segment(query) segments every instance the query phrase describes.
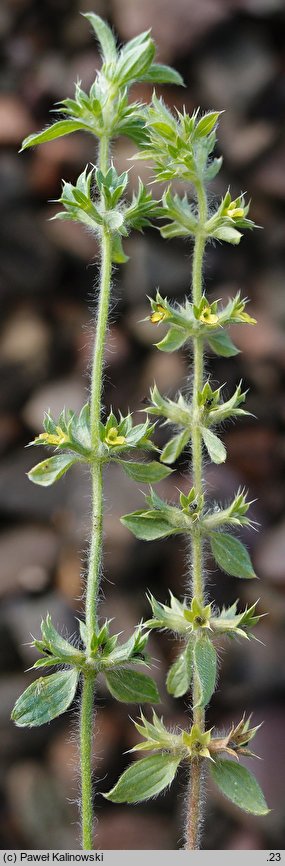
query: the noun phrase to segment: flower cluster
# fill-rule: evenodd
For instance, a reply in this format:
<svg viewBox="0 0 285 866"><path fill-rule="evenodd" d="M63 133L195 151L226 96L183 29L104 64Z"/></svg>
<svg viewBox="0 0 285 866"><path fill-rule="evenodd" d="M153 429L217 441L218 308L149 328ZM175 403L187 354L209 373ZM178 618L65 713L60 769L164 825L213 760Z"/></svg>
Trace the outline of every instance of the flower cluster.
<svg viewBox="0 0 285 866"><path fill-rule="evenodd" d="M227 332L221 330L233 324L256 324L256 320L246 312L247 299L241 299L239 291L225 306L221 307L218 301L209 302L204 294L198 304L190 303L187 298L184 305L179 304L173 306L157 292L155 300L151 299L151 306L152 312L149 318L153 325L167 324L167 334L156 345L161 351L172 352L180 348L188 341L196 337L208 343L212 350L219 355L228 356L235 355L238 351L232 342Z"/></svg>
<svg viewBox="0 0 285 866"><path fill-rule="evenodd" d="M144 739L128 751L152 751L154 755L136 762L125 771L111 791L103 796L107 799L119 803L125 802L128 790L128 803L136 802L136 775L139 771L140 801L148 799L151 791L152 796L171 784L181 763L185 761L198 762L209 760L213 779L217 782L228 797L232 784L236 789L236 797L230 797L238 802L240 784L248 781L250 774L241 765L221 759L221 755L226 752L239 760L239 754L253 756L247 745L254 737L260 726L249 728L251 716L246 721L244 715L238 725L232 727L228 734L223 737L212 737L212 729L203 731L197 723L192 724L190 731L182 730L169 731L153 710L152 722L146 719L142 712L138 722L134 722L136 730ZM256 782L253 790L256 796L255 808L248 808L247 811L252 811L256 814L266 814L267 809ZM223 790L225 783L225 776L227 781L226 790Z"/></svg>
<svg viewBox="0 0 285 866"><path fill-rule="evenodd" d="M99 235L105 229L112 234L112 259L114 263L122 263L128 260L122 246L122 237L126 237L131 229L141 230L150 224L152 218L156 215L158 206L156 201L139 180L138 192L133 194L132 201L128 204L123 198L128 182L128 172L123 172L120 176L112 164L105 175L95 165L88 171L88 165L78 178L75 185L63 181L62 196L56 201L65 208L53 216L50 220L70 220L83 223L86 227Z"/></svg>
<svg viewBox="0 0 285 866"><path fill-rule="evenodd" d="M95 451L91 444L90 411L89 404L85 404L78 416L75 412L64 410L55 422L48 412L44 418L44 432L38 435L29 445L43 445L55 448L58 454L41 462L31 469L28 476L31 481L42 486L49 486L60 478L77 462L93 464L95 460L103 465L111 460L116 461L126 473L130 477L137 481L153 483L162 479L173 471L156 460L141 463L124 459L124 455L129 453L136 449L145 452L159 452L152 440L155 424L149 424L148 419L143 424L133 425L131 413L124 417L120 412L118 420L111 410L105 424L99 422L99 446Z"/></svg>

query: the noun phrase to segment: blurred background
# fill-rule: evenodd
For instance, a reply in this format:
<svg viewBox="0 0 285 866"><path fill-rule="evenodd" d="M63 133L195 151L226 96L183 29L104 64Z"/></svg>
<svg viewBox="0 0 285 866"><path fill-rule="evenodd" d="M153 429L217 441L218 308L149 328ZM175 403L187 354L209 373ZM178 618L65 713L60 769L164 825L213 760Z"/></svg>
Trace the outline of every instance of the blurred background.
<svg viewBox="0 0 285 866"><path fill-rule="evenodd" d="M78 848L78 706L48 726L28 730L15 728L9 718L14 701L35 675L25 672L36 658L28 643L31 633L38 637L41 617L49 610L56 626L74 635L83 610L82 579L85 570L90 508L88 475L74 467L62 481L45 491L29 483L25 474L41 455L23 447L41 430L43 413L48 407L56 416L64 405L77 411L86 400L94 327L93 285L98 281L95 241L77 224L48 221L56 205L46 203L60 195L61 178L74 181L87 162L96 160L93 138L76 134L18 156L21 138L49 123L54 102L72 94L77 76L87 90L100 61L88 23L78 13L93 10L110 20L122 43L150 26L158 45L159 60L176 66L185 78L187 90L164 86L163 96L168 106L226 109L220 124L218 153L224 153L224 166L210 190L215 198L230 184L233 196L245 189L252 200L251 217L264 228L247 234L239 247L209 246L205 269L205 285L210 298L227 298L240 289L250 300L249 310L258 320L258 327L234 327L231 334L243 353L230 360L209 356L207 365L214 384L226 382L224 397L229 396L241 377L249 391L247 407L254 415L224 429L224 439L230 457L224 467L205 466L208 498L224 503L241 484L255 501L251 516L261 524L259 533L243 532L261 582L240 581L220 573L208 559L209 595L219 605L239 599L243 607L260 596L259 612L270 612L255 633L261 642L220 643L220 683L208 713L208 723L223 731L245 711L254 712L254 724L265 721L256 738L256 751L264 758L253 765L273 812L265 819L247 816L210 789L202 845L208 849L284 849L285 790L284 779L285 668L284 663L285 591L284 441L285 315L285 174L284 123L285 83L284 32L285 6L283 0L108 0L2 0L0 11L1 64L0 127L1 252L0 257L1 324L0 371L0 509L2 521L0 538L1 650L0 691L0 843L2 848ZM129 263L115 271L113 305L106 350L105 407L133 411L136 422L153 380L170 397L187 387L187 357L182 351L169 356L154 349L154 328L140 321L149 312L145 297L159 287L163 296L182 301L190 283L191 247L178 239L166 243L154 229L126 241ZM119 522L120 515L143 505L143 493L114 466L106 474L105 556L101 616L115 617L114 629L128 635L142 616L150 616L144 592L149 588L160 601L168 601L168 587L183 598L186 573L184 540L179 537L149 544L136 541ZM185 778L182 772L169 793L138 807L116 806L95 795L97 848L176 849L183 844ZM137 741L128 713L137 716L137 708L118 704L99 686L94 738L94 772L97 790L108 790L129 761L124 752ZM165 674L178 649L174 639L154 633L150 645L163 702L159 708L168 724L185 724L186 700L173 701L165 692ZM175 502L178 488L188 491L192 483L184 456L176 473L160 485L159 493ZM133 146L123 138L112 149L117 169L130 168L130 185L136 188L138 167L132 163ZM141 86L135 95L149 100L152 89ZM151 175L142 162L138 170L146 183ZM166 428L157 433L158 444L164 445Z"/></svg>

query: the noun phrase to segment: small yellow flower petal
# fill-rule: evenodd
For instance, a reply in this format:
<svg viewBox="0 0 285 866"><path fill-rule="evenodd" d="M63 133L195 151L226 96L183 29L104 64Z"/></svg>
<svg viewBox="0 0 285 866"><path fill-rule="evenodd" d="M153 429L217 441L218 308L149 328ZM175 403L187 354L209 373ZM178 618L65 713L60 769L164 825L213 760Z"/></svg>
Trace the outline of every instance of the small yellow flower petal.
<svg viewBox="0 0 285 866"><path fill-rule="evenodd" d="M38 439L42 440L43 444L56 446L64 444L69 441L68 436L59 428L56 429L59 431L57 434L51 434L44 432L38 435Z"/></svg>
<svg viewBox="0 0 285 866"><path fill-rule="evenodd" d="M150 317L150 321L154 324L158 323L163 320L164 316L162 313L158 312L153 312L151 316Z"/></svg>
<svg viewBox="0 0 285 866"><path fill-rule="evenodd" d="M212 313L211 311L211 307L204 307L204 308L200 314L199 319L203 324L212 325L213 325L217 324L219 320L217 314Z"/></svg>
<svg viewBox="0 0 285 866"><path fill-rule="evenodd" d="M108 432L105 438L105 441L107 445L112 447L122 445L126 442L126 438L124 436L118 435L118 428L114 427L108 431Z"/></svg>
<svg viewBox="0 0 285 866"><path fill-rule="evenodd" d="M231 206L225 210L225 215L232 219L235 219L242 218L245 216L243 208L240 208L232 207Z"/></svg>
<svg viewBox="0 0 285 866"><path fill-rule="evenodd" d="M164 320L170 316L169 312L160 304L158 304L156 309L152 314L150 317L150 321L154 324L158 323Z"/></svg>

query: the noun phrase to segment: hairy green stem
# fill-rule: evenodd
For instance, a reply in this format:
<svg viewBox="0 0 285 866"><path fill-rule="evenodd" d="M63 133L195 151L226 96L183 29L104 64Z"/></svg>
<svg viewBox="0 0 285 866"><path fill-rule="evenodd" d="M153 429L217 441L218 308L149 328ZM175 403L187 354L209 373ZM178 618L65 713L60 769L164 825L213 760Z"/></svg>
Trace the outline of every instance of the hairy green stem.
<svg viewBox="0 0 285 866"><path fill-rule="evenodd" d="M104 355L110 296L112 260L112 239L108 230L104 227L102 232L100 290L96 332L92 369L90 401L90 414L91 444L94 457L91 469L92 479L92 520L86 595L87 656L91 653L92 636L98 625L98 597L100 582L102 550L103 494L102 462L98 457L100 445L100 426L102 402L102 386ZM93 711L95 676L84 674L81 711L81 777L82 843L83 849L91 850L93 846L92 770L92 751ZM99 154L99 164L101 171L105 173L108 167L108 138L101 138Z"/></svg>
<svg viewBox="0 0 285 866"><path fill-rule="evenodd" d="M194 354L193 359L194 369L192 403L193 407L192 456L193 483L197 497L202 494L203 487L202 468L202 441L199 422L198 392L202 390L203 384L203 341L197 337L193 337ZM201 762L198 758L191 762L191 772L188 809L186 848L191 849L197 849L199 841L199 832L201 821L201 795L202 783ZM205 240L204 227L207 216L207 199L203 185L197 185L197 193L199 212L199 228L195 240L192 273L192 303L199 305L202 295L203 260L206 238ZM203 540L199 528L195 528L192 537L193 594L203 606L204 603L203 562ZM199 700L199 682L194 671L193 680L193 722L199 725L201 731L205 731L205 714L203 709L196 706Z"/></svg>
<svg viewBox="0 0 285 866"><path fill-rule="evenodd" d="M187 822L187 835L185 847L189 850L195 850L199 848L199 835L201 819L200 813L201 803L201 794L202 784L200 763L199 758L191 761L191 776L189 784L190 789L189 794Z"/></svg>
<svg viewBox="0 0 285 866"><path fill-rule="evenodd" d="M82 792L81 799L82 833L82 846L84 850L92 850L93 846L93 814L92 791L92 742L93 720L94 677L87 674L84 678L81 699L81 720L80 739L81 747L80 751L81 763L81 788Z"/></svg>
<svg viewBox="0 0 285 866"><path fill-rule="evenodd" d="M97 457L100 444L100 424L101 412L102 380L105 342L110 298L112 238L105 228L102 233L102 256L100 292L94 354L91 385L90 410L91 443L94 456L92 467L92 526L86 596L87 651L90 652L92 635L97 625L97 602L100 576L102 545L102 520L103 516L102 501L102 463Z"/></svg>
<svg viewBox="0 0 285 866"><path fill-rule="evenodd" d="M108 135L103 135L100 140L99 149L99 167L103 174L107 173L109 161L109 147L110 143Z"/></svg>

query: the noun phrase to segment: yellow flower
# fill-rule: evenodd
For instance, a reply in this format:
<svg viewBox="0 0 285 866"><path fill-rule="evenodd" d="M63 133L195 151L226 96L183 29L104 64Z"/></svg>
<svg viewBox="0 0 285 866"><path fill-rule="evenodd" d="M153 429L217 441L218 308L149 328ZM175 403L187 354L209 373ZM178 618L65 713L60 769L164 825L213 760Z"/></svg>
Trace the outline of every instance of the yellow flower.
<svg viewBox="0 0 285 866"><path fill-rule="evenodd" d="M206 628L211 630L210 619L212 614L211 607L211 603L205 606L200 604L196 597L193 597L191 604L191 609L185 608L183 612L183 615L186 620L192 624L193 631L202 628Z"/></svg>
<svg viewBox="0 0 285 866"><path fill-rule="evenodd" d="M157 307L150 317L150 321L154 324L159 323L169 317L169 313L161 304L157 304Z"/></svg>
<svg viewBox="0 0 285 866"><path fill-rule="evenodd" d="M232 219L242 218L245 216L244 209L240 207L237 207L237 205L236 201L231 201L229 206L225 209L224 214L226 216Z"/></svg>
<svg viewBox="0 0 285 866"><path fill-rule="evenodd" d="M108 446L117 446L122 445L126 442L126 438L123 436L118 435L118 428L114 427L111 427L106 435L105 440L105 441Z"/></svg>
<svg viewBox="0 0 285 866"><path fill-rule="evenodd" d="M57 433L50 434L46 432L39 434L38 439L42 440L43 444L48 445L60 446L69 442L69 437L60 427L56 427Z"/></svg>
<svg viewBox="0 0 285 866"><path fill-rule="evenodd" d="M193 724L189 733L185 731L182 732L182 741L192 758L208 758L212 760L209 748L211 741L211 733L212 729L202 732L197 724Z"/></svg>
<svg viewBox="0 0 285 866"><path fill-rule="evenodd" d="M200 314L199 319L203 324L212 325L216 325L218 322L218 316L215 314L211 312L211 308L210 306L205 306Z"/></svg>

